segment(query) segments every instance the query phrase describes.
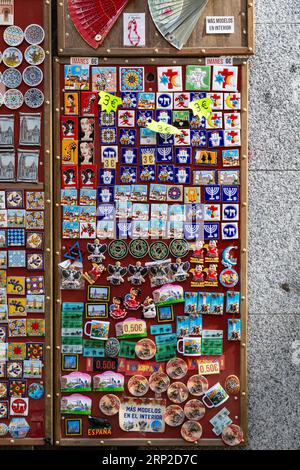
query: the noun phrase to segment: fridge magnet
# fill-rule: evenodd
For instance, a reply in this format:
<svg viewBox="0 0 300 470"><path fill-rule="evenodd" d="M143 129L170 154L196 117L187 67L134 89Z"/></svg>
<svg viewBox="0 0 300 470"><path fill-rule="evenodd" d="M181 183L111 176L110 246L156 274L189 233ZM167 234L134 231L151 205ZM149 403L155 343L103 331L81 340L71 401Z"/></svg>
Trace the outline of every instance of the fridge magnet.
<svg viewBox="0 0 300 470"><path fill-rule="evenodd" d="M99 404L99 408L102 413L107 416L112 416L116 415L119 411L121 405L120 400L116 395L112 394L106 394L101 397Z"/></svg>
<svg viewBox="0 0 300 470"><path fill-rule="evenodd" d="M234 446L238 445L242 443L244 439L242 430L239 426L234 424L230 424L223 429L222 435L222 439L226 445L233 446Z"/></svg>
<svg viewBox="0 0 300 470"><path fill-rule="evenodd" d="M182 91L182 66L177 66L171 67L157 67L158 81L158 92L169 92L171 91L176 92Z"/></svg>
<svg viewBox="0 0 300 470"><path fill-rule="evenodd" d="M40 153L39 150L18 150L18 171L17 180L25 182L38 183L38 177L39 157Z"/></svg>
<svg viewBox="0 0 300 470"><path fill-rule="evenodd" d="M164 417L165 418L165 422L168 426L173 427L181 426L185 419L185 414L182 408L178 405L169 405L166 409Z"/></svg>
<svg viewBox="0 0 300 470"><path fill-rule="evenodd" d="M225 66L227 67L219 66L213 66L213 70L212 89L215 91L229 91L229 92L233 91L237 91L238 69L238 67L234 66Z"/></svg>
<svg viewBox="0 0 300 470"><path fill-rule="evenodd" d="M117 90L117 74L116 67L92 67L92 91L97 92L104 91L110 93L115 93Z"/></svg>
<svg viewBox="0 0 300 470"><path fill-rule="evenodd" d="M127 386L128 386L128 390L130 394L136 397L140 397L145 395L148 392L149 388L149 383L146 377L145 377L141 375L133 375L129 380Z"/></svg>
<svg viewBox="0 0 300 470"><path fill-rule="evenodd" d="M40 89L36 88L29 88L24 95L24 100L26 105L30 108L34 109L38 108L42 106L44 102L44 94Z"/></svg>
<svg viewBox="0 0 300 470"><path fill-rule="evenodd" d="M121 91L125 92L144 91L144 67L120 67L120 85Z"/></svg>
<svg viewBox="0 0 300 470"><path fill-rule="evenodd" d="M230 395L235 395L239 394L240 390L240 381L238 377L234 375L228 375L230 376L226 377L225 384L225 388L226 392Z"/></svg>
<svg viewBox="0 0 300 470"><path fill-rule="evenodd" d="M28 64L36 66L40 65L44 62L45 58L45 52L43 48L41 46L37 45L31 45L26 48L24 55L25 59Z"/></svg>
<svg viewBox="0 0 300 470"><path fill-rule="evenodd" d="M25 38L25 40L30 44L32 44L36 45L41 44L44 40L45 36L45 32L41 25L35 24L30 24L25 30L24 34Z"/></svg>
<svg viewBox="0 0 300 470"><path fill-rule="evenodd" d="M18 48L14 47L9 47L3 51L2 58L4 64L8 67L19 67L23 60L23 55L21 51Z"/></svg>
<svg viewBox="0 0 300 470"><path fill-rule="evenodd" d="M239 93L224 93L224 109L227 110L240 110L241 108L241 94Z"/></svg>
<svg viewBox="0 0 300 470"><path fill-rule="evenodd" d="M65 65L64 70L64 86L65 90L89 90L89 67L84 65Z"/></svg>
<svg viewBox="0 0 300 470"><path fill-rule="evenodd" d="M62 414L77 414L90 415L92 411L92 401L90 397L80 394L74 394L67 396L62 396L61 401L60 409Z"/></svg>
<svg viewBox="0 0 300 470"><path fill-rule="evenodd" d="M65 419L65 435L68 436L82 436L82 420L80 419Z"/></svg>
<svg viewBox="0 0 300 470"><path fill-rule="evenodd" d="M64 93L64 113L67 115L78 115L79 113L79 95L76 91L75 93Z"/></svg>
<svg viewBox="0 0 300 470"><path fill-rule="evenodd" d="M198 90L205 91L210 91L210 75L211 67L207 66L187 66L186 71L186 89L190 91Z"/></svg>
<svg viewBox="0 0 300 470"><path fill-rule="evenodd" d="M14 115L1 115L0 118L0 147L14 147L14 122L15 120Z"/></svg>
<svg viewBox="0 0 300 470"><path fill-rule="evenodd" d="M78 392L91 391L92 389L92 380L91 375L80 372L71 372L70 374L61 376L60 380L61 386L61 391L64 392L74 392L74 391Z"/></svg>
<svg viewBox="0 0 300 470"><path fill-rule="evenodd" d="M239 319L228 319L228 340L231 341L240 341L241 339L241 320Z"/></svg>
<svg viewBox="0 0 300 470"><path fill-rule="evenodd" d="M173 382L169 387L167 391L167 393L169 400L176 404L180 404L187 400L189 392L187 386L182 382Z"/></svg>
<svg viewBox="0 0 300 470"><path fill-rule="evenodd" d="M189 420L184 423L181 428L181 435L184 440L188 442L195 442L199 441L202 435L202 428L201 424L197 421L193 420Z"/></svg>
<svg viewBox="0 0 300 470"><path fill-rule="evenodd" d="M13 151L0 151L0 182L11 182L15 181L16 173L16 159L15 152ZM2 210L1 213L3 214ZM0 223L1 225L1 220Z"/></svg>
<svg viewBox="0 0 300 470"><path fill-rule="evenodd" d="M20 108L23 104L24 102L24 98L23 94L20 90L16 89L10 89L5 92L4 97L4 104L8 109L12 110L16 110Z"/></svg>

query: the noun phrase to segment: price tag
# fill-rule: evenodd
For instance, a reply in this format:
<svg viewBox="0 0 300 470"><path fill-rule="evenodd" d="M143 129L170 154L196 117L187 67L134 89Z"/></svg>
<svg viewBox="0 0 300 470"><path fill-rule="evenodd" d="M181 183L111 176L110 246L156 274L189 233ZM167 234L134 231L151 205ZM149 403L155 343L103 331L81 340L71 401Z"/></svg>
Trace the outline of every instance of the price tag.
<svg viewBox="0 0 300 470"><path fill-rule="evenodd" d="M125 321L123 324L123 331L124 335L140 334L145 332L145 322L141 321Z"/></svg>
<svg viewBox="0 0 300 470"><path fill-rule="evenodd" d="M206 118L212 110L211 108L212 104L212 100L209 98L203 98L203 99L190 102L188 107L193 110L194 115L200 117L204 116Z"/></svg>
<svg viewBox="0 0 300 470"><path fill-rule="evenodd" d="M104 158L103 161L103 165L105 169L116 169L116 165L117 163L115 158Z"/></svg>
<svg viewBox="0 0 300 470"><path fill-rule="evenodd" d="M181 130L175 127L176 126L169 125L163 122L158 122L154 120L153 120L149 123L147 123L147 128L153 131L154 132L161 134L170 134L179 135L181 134Z"/></svg>
<svg viewBox="0 0 300 470"><path fill-rule="evenodd" d="M121 98L105 92L102 90L99 94L100 99L98 104L101 106L101 111L105 111L109 114L112 111L116 112L118 107L122 104L122 100Z"/></svg>
<svg viewBox="0 0 300 470"><path fill-rule="evenodd" d="M219 374L220 372L220 366L219 362L202 362L198 361L198 370L200 375L210 375Z"/></svg>

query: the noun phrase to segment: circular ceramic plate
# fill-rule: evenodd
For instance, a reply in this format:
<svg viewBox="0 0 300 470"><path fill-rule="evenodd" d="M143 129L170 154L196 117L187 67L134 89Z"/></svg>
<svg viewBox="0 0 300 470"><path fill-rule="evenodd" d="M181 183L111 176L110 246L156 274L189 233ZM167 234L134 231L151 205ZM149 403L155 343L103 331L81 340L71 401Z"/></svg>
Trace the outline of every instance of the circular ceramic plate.
<svg viewBox="0 0 300 470"><path fill-rule="evenodd" d="M243 443L243 431L238 425L232 424L226 427L225 427L222 433L222 439L224 443L230 446L234 446L239 445L242 441Z"/></svg>
<svg viewBox="0 0 300 470"><path fill-rule="evenodd" d="M225 383L225 388L226 392L230 395L236 395L239 393L240 389L240 381L238 377L234 375L230 375L226 378Z"/></svg>
<svg viewBox="0 0 300 470"><path fill-rule="evenodd" d="M25 102L28 107L35 109L35 108L39 108L44 102L44 95L42 91L36 88L32 88L28 90L27 91L24 96Z"/></svg>
<svg viewBox="0 0 300 470"><path fill-rule="evenodd" d="M233 269L231 268L226 268L220 273L219 278L220 282L223 286L227 288L231 288L235 286L238 283L239 279L238 273Z"/></svg>
<svg viewBox="0 0 300 470"><path fill-rule="evenodd" d="M175 258L180 257L186 257L190 249L190 247L187 241L183 239L173 239L169 246L170 251L171 255L175 257Z"/></svg>
<svg viewBox="0 0 300 470"><path fill-rule="evenodd" d="M128 248L126 243L122 240L114 240L109 244L108 249L108 254L114 259L119 260L125 258L128 252Z"/></svg>
<svg viewBox="0 0 300 470"><path fill-rule="evenodd" d="M120 346L119 342L117 338L110 338L106 341L105 346L105 352L106 356L110 357L114 357L118 356L119 352Z"/></svg>
<svg viewBox="0 0 300 470"><path fill-rule="evenodd" d="M24 57L28 64L33 65L40 65L44 62L45 58L45 52L43 48L41 46L37 45L30 45L25 51Z"/></svg>
<svg viewBox="0 0 300 470"><path fill-rule="evenodd" d="M183 409L178 405L171 405L166 408L165 415L165 420L166 424L172 427L176 427L181 425L184 421L185 419L185 415Z"/></svg>
<svg viewBox="0 0 300 470"><path fill-rule="evenodd" d="M4 423L0 423L0 436L2 437L6 435L7 435L8 431L8 426Z"/></svg>
<svg viewBox="0 0 300 470"><path fill-rule="evenodd" d="M25 39L29 44L36 45L40 44L44 41L45 35L44 29L39 25L35 24L30 24L25 30Z"/></svg>
<svg viewBox="0 0 300 470"><path fill-rule="evenodd" d="M21 85L22 81L22 74L18 69L14 68L7 68L3 73L3 81L4 85L8 88L17 88Z"/></svg>
<svg viewBox="0 0 300 470"><path fill-rule="evenodd" d="M0 108L3 104L4 100L4 96L0 93Z"/></svg>
<svg viewBox="0 0 300 470"><path fill-rule="evenodd" d="M177 404L180 404L187 400L189 394L187 386L184 383L180 382L173 382L169 387L167 391L168 398L173 402Z"/></svg>
<svg viewBox="0 0 300 470"><path fill-rule="evenodd" d="M24 99L23 95L19 90L15 89L10 89L12 90L7 90L4 96L4 103L7 108L13 110L15 110L21 107L24 101Z"/></svg>
<svg viewBox="0 0 300 470"><path fill-rule="evenodd" d="M14 47L10 47L6 49L5 49L3 53L3 63L8 67L17 67L21 64L23 60L23 56L21 51L18 49Z"/></svg>
<svg viewBox="0 0 300 470"><path fill-rule="evenodd" d="M196 421L191 421L193 420L185 422L182 426L181 431L182 438L188 442L195 442L199 440L201 438L202 434L202 426Z"/></svg>
<svg viewBox="0 0 300 470"><path fill-rule="evenodd" d="M26 85L31 86L31 87L38 86L43 80L43 73L41 69L39 67L35 66L29 66L24 69L23 74L23 79Z"/></svg>
<svg viewBox="0 0 300 470"><path fill-rule="evenodd" d="M149 245L147 241L142 239L135 239L130 242L129 247L129 251L132 256L136 258L142 258L148 254L149 250Z"/></svg>
<svg viewBox="0 0 300 470"><path fill-rule="evenodd" d="M43 397L44 393L44 387L42 384L38 383L31 383L28 388L28 396L32 399L37 400Z"/></svg>
<svg viewBox="0 0 300 470"><path fill-rule="evenodd" d="M150 245L149 254L151 258L152 259L156 261L162 260L166 259L169 253L169 249L167 244L163 242L159 241L155 242Z"/></svg>
<svg viewBox="0 0 300 470"><path fill-rule="evenodd" d="M150 339L149 338L145 338L138 341L135 346L135 352L138 358L142 360L149 360L153 358L155 356L156 352L156 346L154 342Z"/></svg>
<svg viewBox="0 0 300 470"><path fill-rule="evenodd" d="M187 383L187 386L190 393L195 396L200 396L204 394L208 389L208 382L206 378L204 376L200 375L194 375L189 378L189 379Z"/></svg>
<svg viewBox="0 0 300 470"><path fill-rule="evenodd" d="M2 53L0 50L0 64L2 61L2 57L3 59Z"/></svg>
<svg viewBox="0 0 300 470"><path fill-rule="evenodd" d="M128 390L133 396L138 397L144 396L148 391L149 389L149 384L148 379L141 375L136 375L132 377L131 377L128 382Z"/></svg>
<svg viewBox="0 0 300 470"><path fill-rule="evenodd" d="M190 400L185 404L184 409L184 411L186 418L190 420L194 420L198 421L198 420L202 419L205 414L205 407L201 401L196 399L192 399L194 400Z"/></svg>
<svg viewBox="0 0 300 470"><path fill-rule="evenodd" d="M19 27L14 25L11 25L6 28L3 34L3 38L6 44L10 46L18 46L23 42L24 38L24 34L23 30Z"/></svg>
<svg viewBox="0 0 300 470"><path fill-rule="evenodd" d="M116 395L112 394L108 394L101 397L99 404L100 411L105 415L108 416L112 416L118 413L119 411L120 405L120 401L118 397Z"/></svg>
<svg viewBox="0 0 300 470"><path fill-rule="evenodd" d="M169 360L166 366L166 371L170 378L175 379L181 379L186 376L188 369L187 363L181 358L175 358L170 360Z"/></svg>
<svg viewBox="0 0 300 470"><path fill-rule="evenodd" d="M168 376L163 372L155 372L150 376L149 380L150 388L153 392L157 393L161 393L166 392L170 384L170 380Z"/></svg>

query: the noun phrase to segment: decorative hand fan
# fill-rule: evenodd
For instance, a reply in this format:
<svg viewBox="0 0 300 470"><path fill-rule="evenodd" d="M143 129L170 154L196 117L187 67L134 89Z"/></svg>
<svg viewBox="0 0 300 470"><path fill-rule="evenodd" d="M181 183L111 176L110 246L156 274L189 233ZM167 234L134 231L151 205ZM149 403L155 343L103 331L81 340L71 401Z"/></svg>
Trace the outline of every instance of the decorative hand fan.
<svg viewBox="0 0 300 470"><path fill-rule="evenodd" d="M68 0L68 5L71 18L77 30L84 40L92 47L96 49L100 46L115 23L126 6L129 0Z"/></svg>
<svg viewBox="0 0 300 470"><path fill-rule="evenodd" d="M153 20L157 28L166 40L175 47L180 50L186 44L194 29L208 2L208 0L148 0L149 9Z"/></svg>

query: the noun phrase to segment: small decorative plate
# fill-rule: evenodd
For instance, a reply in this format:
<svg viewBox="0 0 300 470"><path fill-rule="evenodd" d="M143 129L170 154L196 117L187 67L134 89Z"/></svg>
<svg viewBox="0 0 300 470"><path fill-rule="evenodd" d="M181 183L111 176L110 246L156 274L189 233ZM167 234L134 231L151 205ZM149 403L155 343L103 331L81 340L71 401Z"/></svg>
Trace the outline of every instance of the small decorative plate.
<svg viewBox="0 0 300 470"><path fill-rule="evenodd" d="M40 44L44 41L45 35L44 29L39 25L35 24L30 24L25 30L25 39L29 44L36 45Z"/></svg>
<svg viewBox="0 0 300 470"><path fill-rule="evenodd" d="M44 386L40 383L31 383L28 388L28 396L32 399L37 400L43 397L44 393Z"/></svg>
<svg viewBox="0 0 300 470"><path fill-rule="evenodd" d="M39 108L44 102L44 95L42 91L36 88L31 88L24 94L25 104L29 107L35 109L35 108Z"/></svg>
<svg viewBox="0 0 300 470"><path fill-rule="evenodd" d="M23 79L26 85L34 87L34 86L38 86L43 80L43 74L42 70L38 67L34 66L29 66L24 69L23 74Z"/></svg>
<svg viewBox="0 0 300 470"><path fill-rule="evenodd" d="M22 29L18 26L12 25L6 28L3 35L3 38L6 44L10 46L18 46L23 42L24 38L24 33Z"/></svg>
<svg viewBox="0 0 300 470"><path fill-rule="evenodd" d="M7 425L4 423L0 423L0 436L2 437L6 435L7 435L8 431L9 430Z"/></svg>
<svg viewBox="0 0 300 470"><path fill-rule="evenodd" d="M194 375L189 378L189 379L187 383L187 386L190 393L195 396L200 396L204 394L208 389L208 383L207 378L201 375Z"/></svg>
<svg viewBox="0 0 300 470"><path fill-rule="evenodd" d="M23 56L21 51L18 49L14 47L10 47L6 49L5 49L3 53L3 63L8 67L17 67L21 64L23 60Z"/></svg>
<svg viewBox="0 0 300 470"><path fill-rule="evenodd" d="M165 420L166 424L172 427L176 427L181 425L184 421L185 419L185 415L183 409L178 405L171 405L166 408L165 415Z"/></svg>
<svg viewBox="0 0 300 470"><path fill-rule="evenodd" d="M156 352L156 345L152 340L148 338L145 338L138 341L135 346L135 352L138 358L142 360L149 360L153 358L155 356Z"/></svg>
<svg viewBox="0 0 300 470"><path fill-rule="evenodd" d="M2 56L3 58L2 53L2 52L0 52L0 65L2 61Z"/></svg>
<svg viewBox="0 0 300 470"><path fill-rule="evenodd" d="M37 45L30 45L25 51L25 52L24 56L26 61L31 65L39 65L43 63L45 59L45 52L43 48L41 46Z"/></svg>
<svg viewBox="0 0 300 470"><path fill-rule="evenodd" d="M182 379L187 374L188 368L187 364L183 359L179 358L176 358L169 360L166 366L166 371L170 378L175 379Z"/></svg>
<svg viewBox="0 0 300 470"><path fill-rule="evenodd" d="M23 105L24 100L24 96L23 95L19 90L15 89L10 89L12 90L7 90L4 96L4 103L7 108L13 110L15 110L19 108Z"/></svg>
<svg viewBox="0 0 300 470"><path fill-rule="evenodd" d="M4 85L8 88L17 88L21 85L22 81L22 74L18 69L14 68L8 68L3 72L3 76L2 78Z"/></svg>
<svg viewBox="0 0 300 470"><path fill-rule="evenodd" d="M182 425L181 432L182 438L188 442L195 442L197 441L201 438L202 434L202 426L196 421L191 420L186 422Z"/></svg>
<svg viewBox="0 0 300 470"><path fill-rule="evenodd" d="M149 381L150 388L153 392L157 393L161 393L166 392L170 384L170 380L168 376L163 372L155 372L150 376Z"/></svg>
<svg viewBox="0 0 300 470"><path fill-rule="evenodd" d="M230 446L234 446L238 445L242 443L244 438L242 429L237 425L233 424L231 424L224 428L222 434L222 439L224 443Z"/></svg>
<svg viewBox="0 0 300 470"><path fill-rule="evenodd" d="M182 382L173 382L169 387L167 391L167 393L169 400L173 402L173 403L180 404L187 400L189 393L187 386Z"/></svg>
<svg viewBox="0 0 300 470"><path fill-rule="evenodd" d="M112 416L118 413L119 412L120 404L120 400L116 395L112 394L108 394L101 397L99 404L100 411L105 415L108 416Z"/></svg>
<svg viewBox="0 0 300 470"><path fill-rule="evenodd" d="M3 105L4 99L3 95L0 93L0 107Z"/></svg>
<svg viewBox="0 0 300 470"><path fill-rule="evenodd" d="M197 421L203 418L204 415L206 410L205 407L201 401L196 399L192 399L194 400L190 400L185 404L184 408L184 412L187 419L191 420L195 420Z"/></svg>
<svg viewBox="0 0 300 470"><path fill-rule="evenodd" d="M147 378L141 375L136 375L132 377L131 377L128 382L128 390L133 396L138 397L143 396L148 392L149 388L149 384Z"/></svg>

